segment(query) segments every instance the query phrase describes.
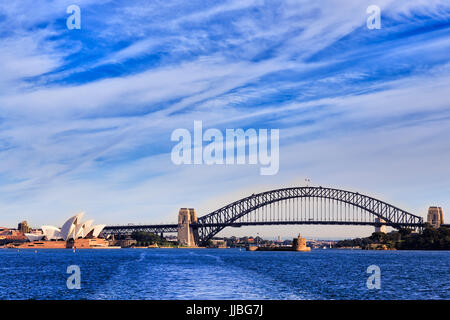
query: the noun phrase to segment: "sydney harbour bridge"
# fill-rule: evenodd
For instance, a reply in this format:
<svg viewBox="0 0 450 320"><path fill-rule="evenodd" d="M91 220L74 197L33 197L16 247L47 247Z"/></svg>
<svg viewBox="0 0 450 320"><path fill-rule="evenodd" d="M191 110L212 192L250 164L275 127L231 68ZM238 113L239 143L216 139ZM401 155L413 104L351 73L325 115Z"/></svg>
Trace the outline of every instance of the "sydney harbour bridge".
<svg viewBox="0 0 450 320"><path fill-rule="evenodd" d="M161 234L178 232L178 240L183 239L186 245L204 245L217 234L227 227L286 225L365 225L377 227L388 226L398 229L404 228L415 229L420 229L424 227L423 218L382 201L359 193L332 188L307 186L278 189L255 194L236 201L203 216L197 218L194 209L181 208L179 214L177 224L142 225L112 226L104 227L103 234L129 234L135 231L143 231Z"/></svg>

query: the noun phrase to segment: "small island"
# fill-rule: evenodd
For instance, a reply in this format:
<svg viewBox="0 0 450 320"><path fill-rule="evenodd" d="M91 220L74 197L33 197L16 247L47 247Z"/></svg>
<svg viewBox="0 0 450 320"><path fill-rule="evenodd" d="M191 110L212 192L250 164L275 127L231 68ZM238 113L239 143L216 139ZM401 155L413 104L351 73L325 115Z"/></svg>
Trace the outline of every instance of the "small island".
<svg viewBox="0 0 450 320"><path fill-rule="evenodd" d="M292 246L250 246L246 247L247 251L292 251L307 252L311 251L311 248L306 246L306 239L301 237L299 233L298 237L293 239Z"/></svg>

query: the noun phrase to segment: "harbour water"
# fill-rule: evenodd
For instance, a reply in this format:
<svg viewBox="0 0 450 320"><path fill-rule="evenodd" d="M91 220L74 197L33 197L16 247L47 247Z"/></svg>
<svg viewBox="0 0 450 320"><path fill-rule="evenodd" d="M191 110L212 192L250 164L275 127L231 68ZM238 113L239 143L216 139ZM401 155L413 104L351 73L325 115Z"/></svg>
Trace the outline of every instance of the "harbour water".
<svg viewBox="0 0 450 320"><path fill-rule="evenodd" d="M75 252L63 249L45 250L26 250L0 249L0 299L450 299L450 252L438 251L372 251L327 249L308 252L251 252L234 249L160 249L79 250ZM68 290L66 283L68 276L67 267L71 265L79 265L81 272L81 289ZM369 265L378 265L381 271L381 289L368 289L366 283L370 275L366 272Z"/></svg>

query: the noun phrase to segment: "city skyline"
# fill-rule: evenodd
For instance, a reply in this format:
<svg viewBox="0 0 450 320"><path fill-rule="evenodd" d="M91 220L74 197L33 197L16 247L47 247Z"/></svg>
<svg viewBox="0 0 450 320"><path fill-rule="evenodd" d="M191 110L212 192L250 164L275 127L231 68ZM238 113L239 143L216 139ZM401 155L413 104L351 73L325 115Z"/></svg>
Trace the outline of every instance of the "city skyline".
<svg viewBox="0 0 450 320"><path fill-rule="evenodd" d="M19 221L26 220L33 226L61 223L74 212L85 211L98 222L106 225L175 222L180 207L192 207L201 216L250 194L283 187L303 186L309 178L311 184L356 191L385 201L426 219L429 206L443 207L444 221L449 222L450 198L450 151L447 147L450 134L450 78L449 37L450 5L444 1L341 1L334 3L291 1L265 3L257 0L224 1L219 3L146 1L124 2L76 1L81 9L81 30L68 30L66 9L73 1L8 3L1 4L0 37L0 162L0 226L16 226ZM280 129L279 172L272 176L262 176L256 165L174 165L171 160L171 133L179 127L193 132L194 121L203 121L204 128L231 129ZM265 237L290 236L300 233L321 238L364 236L373 231L372 227L297 226L289 227L232 229L230 233ZM381 30L368 30L366 8L374 3L381 8Z"/></svg>

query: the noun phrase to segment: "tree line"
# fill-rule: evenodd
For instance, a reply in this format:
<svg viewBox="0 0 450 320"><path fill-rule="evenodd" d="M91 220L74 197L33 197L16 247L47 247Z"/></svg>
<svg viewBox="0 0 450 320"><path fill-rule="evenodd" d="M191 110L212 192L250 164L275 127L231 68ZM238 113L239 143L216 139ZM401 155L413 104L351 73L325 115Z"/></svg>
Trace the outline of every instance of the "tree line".
<svg viewBox="0 0 450 320"><path fill-rule="evenodd" d="M336 243L336 247L357 247L366 248L373 244L386 245L386 247L390 249L407 250L450 250L450 228L446 227L434 228L427 224L421 233L415 233L408 229L401 229L398 231L393 231L389 233L375 232L369 237L364 238L348 239L339 241Z"/></svg>

